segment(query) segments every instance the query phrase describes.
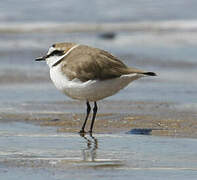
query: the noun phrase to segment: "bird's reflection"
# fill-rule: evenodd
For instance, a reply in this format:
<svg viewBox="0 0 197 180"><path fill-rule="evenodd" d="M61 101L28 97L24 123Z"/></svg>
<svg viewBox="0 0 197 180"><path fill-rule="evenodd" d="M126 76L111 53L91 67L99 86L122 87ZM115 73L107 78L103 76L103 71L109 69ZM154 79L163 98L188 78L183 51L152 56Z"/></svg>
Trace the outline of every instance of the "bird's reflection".
<svg viewBox="0 0 197 180"><path fill-rule="evenodd" d="M82 149L82 154L84 162L85 161L95 161L97 154L98 143L97 139L93 136L91 135L93 134L80 134L80 136L84 139L85 139L87 146L86 148Z"/></svg>

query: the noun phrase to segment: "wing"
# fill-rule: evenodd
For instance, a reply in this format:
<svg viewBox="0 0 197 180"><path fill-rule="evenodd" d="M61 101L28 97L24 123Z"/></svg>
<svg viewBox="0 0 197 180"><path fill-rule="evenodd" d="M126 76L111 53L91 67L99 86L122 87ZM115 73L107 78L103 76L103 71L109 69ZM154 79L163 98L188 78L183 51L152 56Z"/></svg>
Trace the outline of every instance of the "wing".
<svg viewBox="0 0 197 180"><path fill-rule="evenodd" d="M82 46L81 51L79 47L79 49L72 53L70 53L68 57L65 57L65 59L62 63L62 72L71 80L75 78L77 78L83 82L94 79L103 80L119 77L122 75L127 74L137 73L144 72L137 69L128 67L122 62L118 59L109 53L105 51L99 49L93 48L87 47L90 48L88 51L86 46L84 50Z"/></svg>

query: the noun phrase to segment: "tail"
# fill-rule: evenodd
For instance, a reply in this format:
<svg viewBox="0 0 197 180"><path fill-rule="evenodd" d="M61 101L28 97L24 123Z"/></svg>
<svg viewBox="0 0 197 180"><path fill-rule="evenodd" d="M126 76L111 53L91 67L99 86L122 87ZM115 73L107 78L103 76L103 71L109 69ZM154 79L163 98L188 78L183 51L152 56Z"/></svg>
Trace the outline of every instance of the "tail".
<svg viewBox="0 0 197 180"><path fill-rule="evenodd" d="M157 76L157 74L153 72L143 72L145 73L140 73L148 76Z"/></svg>
<svg viewBox="0 0 197 180"><path fill-rule="evenodd" d="M149 76L157 76L157 74L153 72L146 72L138 69L136 68L131 67L127 68L127 73L124 74L130 74L135 73L144 75Z"/></svg>

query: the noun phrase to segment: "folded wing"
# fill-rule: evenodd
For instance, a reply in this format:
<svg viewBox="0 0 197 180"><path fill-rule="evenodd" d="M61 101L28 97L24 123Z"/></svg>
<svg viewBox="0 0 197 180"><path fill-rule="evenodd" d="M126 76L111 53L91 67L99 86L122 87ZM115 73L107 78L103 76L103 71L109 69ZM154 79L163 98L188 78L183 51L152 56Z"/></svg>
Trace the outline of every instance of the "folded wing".
<svg viewBox="0 0 197 180"><path fill-rule="evenodd" d="M128 67L122 62L118 59L109 53L105 51L95 48L91 48L87 46L86 46L85 50L83 46L76 49L66 57L65 58L62 62L62 72L71 80L76 78L83 82L90 80L96 80L94 79L103 80L110 79L119 77L122 75L130 74L134 73L138 73L142 74L146 72L133 68Z"/></svg>

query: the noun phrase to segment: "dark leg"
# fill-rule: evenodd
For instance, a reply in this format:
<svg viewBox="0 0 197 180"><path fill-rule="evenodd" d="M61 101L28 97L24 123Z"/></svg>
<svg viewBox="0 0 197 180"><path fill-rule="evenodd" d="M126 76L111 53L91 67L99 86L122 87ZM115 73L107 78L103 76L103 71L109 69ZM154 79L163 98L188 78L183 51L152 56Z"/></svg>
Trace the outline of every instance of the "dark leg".
<svg viewBox="0 0 197 180"><path fill-rule="evenodd" d="M80 133L85 133L84 128L85 130L86 123L90 113L91 109L91 107L88 101L86 102L87 108L87 112L85 120L82 127L80 131Z"/></svg>
<svg viewBox="0 0 197 180"><path fill-rule="evenodd" d="M98 106L97 108L97 104L98 103L94 102L93 115L90 129L89 133L90 133L91 135L94 124L95 119L97 112Z"/></svg>

